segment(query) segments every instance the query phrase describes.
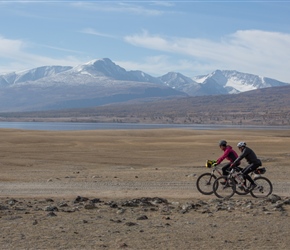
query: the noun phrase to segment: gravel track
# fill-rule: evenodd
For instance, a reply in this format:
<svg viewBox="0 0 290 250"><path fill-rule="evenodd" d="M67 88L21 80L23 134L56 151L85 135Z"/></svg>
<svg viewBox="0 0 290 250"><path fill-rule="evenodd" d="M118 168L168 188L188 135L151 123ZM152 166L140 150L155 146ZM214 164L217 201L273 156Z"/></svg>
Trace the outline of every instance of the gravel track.
<svg viewBox="0 0 290 250"><path fill-rule="evenodd" d="M127 193L131 191L151 191L155 196L158 191L172 193L172 195L186 192L191 197L200 195L195 185L195 181L189 182L144 182L140 181L132 182L100 181L80 182L69 181L69 182L54 181L48 182L0 182L0 196L36 196L40 195L45 196L49 196L54 194L67 196L68 195L74 195L75 193L92 192L90 193L96 192L101 195L104 192L119 192L121 196L125 190ZM273 182L273 193L278 194L276 195L290 196L290 182Z"/></svg>

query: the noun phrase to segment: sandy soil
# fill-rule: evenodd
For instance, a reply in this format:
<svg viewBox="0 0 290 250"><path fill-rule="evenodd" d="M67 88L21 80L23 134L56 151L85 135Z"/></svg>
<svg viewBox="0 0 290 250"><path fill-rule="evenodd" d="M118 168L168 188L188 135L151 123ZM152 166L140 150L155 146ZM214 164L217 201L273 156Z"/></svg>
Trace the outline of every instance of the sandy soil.
<svg viewBox="0 0 290 250"><path fill-rule="evenodd" d="M213 131L191 130L73 131L63 132L12 130L1 129L0 156L0 195L1 249L187 249L289 249L290 244L289 233L290 183L289 179L290 143L290 131L219 130ZM271 179L274 188L273 195L266 199L256 199L250 196L235 196L229 200L217 199L214 195L208 196L201 195L194 186L199 174L210 171L204 167L206 159L217 159L222 154L216 143L221 139L225 139L235 148L238 141L244 140L253 148L267 169L265 176Z"/></svg>

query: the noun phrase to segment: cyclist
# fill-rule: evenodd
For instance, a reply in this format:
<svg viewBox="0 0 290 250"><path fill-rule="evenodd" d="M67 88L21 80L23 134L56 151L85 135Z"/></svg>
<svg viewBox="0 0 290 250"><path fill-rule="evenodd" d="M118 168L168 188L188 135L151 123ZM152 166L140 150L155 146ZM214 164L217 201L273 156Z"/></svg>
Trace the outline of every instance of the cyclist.
<svg viewBox="0 0 290 250"><path fill-rule="evenodd" d="M232 148L230 145L227 145L227 141L223 140L219 141L219 144L218 144L221 150L224 151L223 155L219 157L216 163L216 165L217 165L223 162L224 158L225 159L229 160L229 163L228 163L223 167L222 168L223 175L226 176L227 174L227 172L233 162L238 158L238 154ZM240 165L240 162L236 164L236 166Z"/></svg>
<svg viewBox="0 0 290 250"><path fill-rule="evenodd" d="M249 175L249 174L260 166L262 166L262 163L260 159L258 159L254 151L248 147L247 148L246 142L241 141L241 142L238 143L237 146L241 152L240 156L235 160L231 166L232 167L236 166L244 157L246 159L249 165L242 170L242 173L245 179L247 179L251 184L249 188L251 190L252 190L257 186Z"/></svg>

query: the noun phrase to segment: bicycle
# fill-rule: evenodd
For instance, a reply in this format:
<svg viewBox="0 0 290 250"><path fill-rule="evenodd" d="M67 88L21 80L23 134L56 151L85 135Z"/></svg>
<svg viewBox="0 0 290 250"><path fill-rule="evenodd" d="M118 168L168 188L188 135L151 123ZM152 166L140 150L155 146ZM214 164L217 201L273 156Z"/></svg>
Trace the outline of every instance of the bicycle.
<svg viewBox="0 0 290 250"><path fill-rule="evenodd" d="M237 187L243 189L245 194L249 193L255 198L264 198L268 196L272 193L273 189L271 181L267 178L261 175L266 173L266 168L259 167L250 174L252 175L257 175L253 180L257 186L253 189L249 189L249 183L244 179L240 169L236 168L232 168L228 176L221 176L217 178L213 184L213 191L215 195L219 198L231 198L237 191Z"/></svg>
<svg viewBox="0 0 290 250"><path fill-rule="evenodd" d="M207 160L205 166L207 168L212 168L212 171L209 173L205 173L200 175L197 180L196 182L196 186L199 192L205 195L210 195L214 193L213 188L213 184L218 177L215 174L216 171L218 175L219 176L223 176L222 170L222 166L218 165L219 166L215 165L216 161L214 160ZM244 195L248 193L243 189L239 190L238 188L236 191L237 194L242 195ZM242 169L240 168L239 168L240 170Z"/></svg>
<svg viewBox="0 0 290 250"><path fill-rule="evenodd" d="M207 160L205 166L207 168L212 168L212 171L209 173L205 173L199 176L196 182L196 186L199 192L205 195L209 195L213 194L213 190L212 186L214 182L217 178L215 174L216 171L220 177L222 174L221 167L217 166L215 166L216 161L212 160Z"/></svg>

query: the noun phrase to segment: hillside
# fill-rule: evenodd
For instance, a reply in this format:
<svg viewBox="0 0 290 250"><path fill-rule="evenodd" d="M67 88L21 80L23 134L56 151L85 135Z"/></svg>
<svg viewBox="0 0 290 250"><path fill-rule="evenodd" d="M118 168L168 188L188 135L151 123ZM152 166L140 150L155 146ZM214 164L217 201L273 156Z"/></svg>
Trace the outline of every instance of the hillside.
<svg viewBox="0 0 290 250"><path fill-rule="evenodd" d="M158 100L145 103L143 102L127 102L126 104L110 105L90 108L78 109L67 109L55 111L30 112L14 113L2 113L0 117L2 121L13 121L17 120L36 121L68 121L91 122L119 122L154 123L182 123L189 124L193 123L202 124L220 124L261 125L290 125L290 86L265 88L232 95L203 96L180 98L175 98L164 100Z"/></svg>
<svg viewBox="0 0 290 250"><path fill-rule="evenodd" d="M160 77L153 77L146 73L139 70L129 71L117 65L108 58L98 60L94 60L84 64L73 67L68 66L64 67L60 66L45 66L17 73L11 73L0 76L0 112L15 112L38 111L56 110L82 108L87 108L105 105L118 104L122 104L128 102L150 102L157 99L163 99L164 100L181 97L235 94L257 89L281 86L289 86L289 83L281 82L277 80L269 78L246 73L242 73L234 70L217 70L207 75L197 76L193 78L187 77L179 73L172 72Z"/></svg>

